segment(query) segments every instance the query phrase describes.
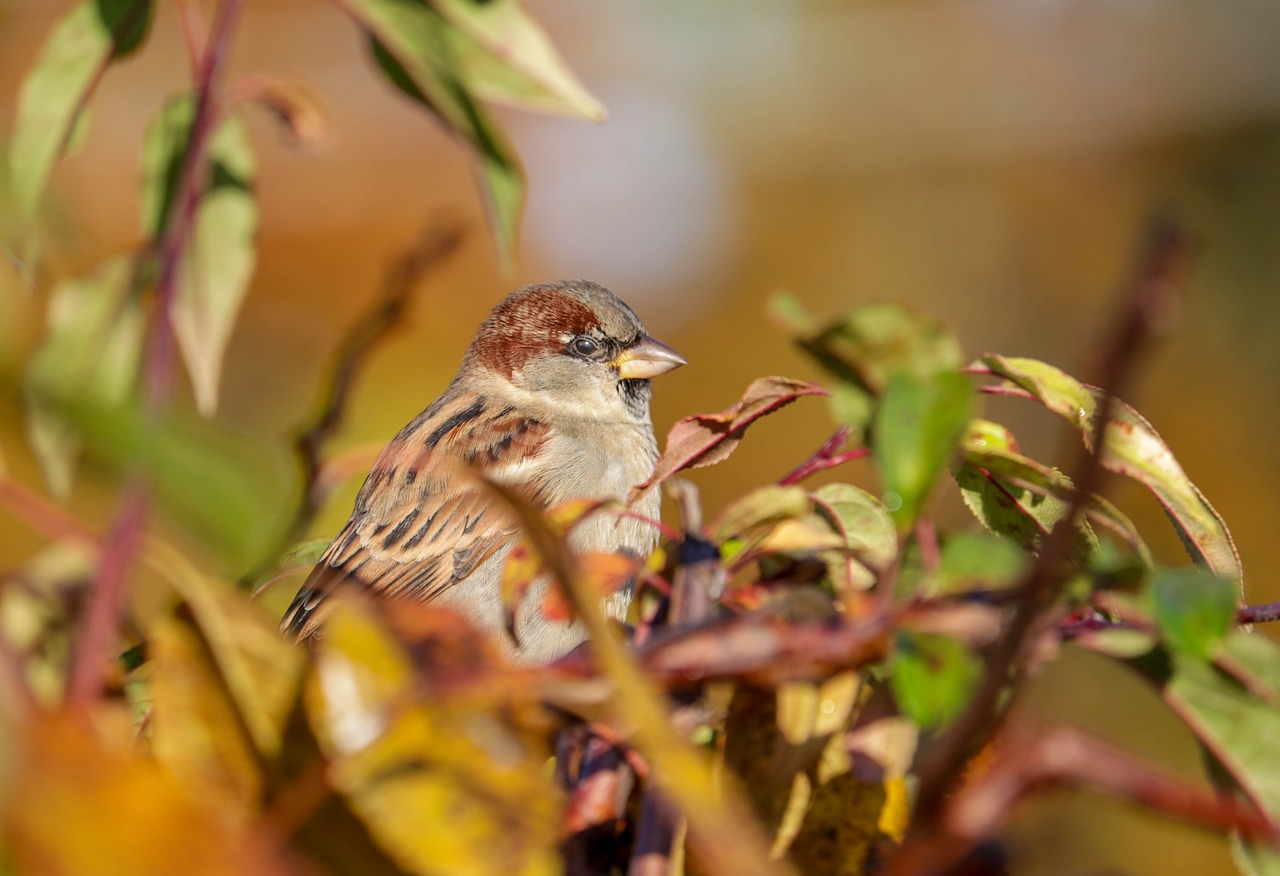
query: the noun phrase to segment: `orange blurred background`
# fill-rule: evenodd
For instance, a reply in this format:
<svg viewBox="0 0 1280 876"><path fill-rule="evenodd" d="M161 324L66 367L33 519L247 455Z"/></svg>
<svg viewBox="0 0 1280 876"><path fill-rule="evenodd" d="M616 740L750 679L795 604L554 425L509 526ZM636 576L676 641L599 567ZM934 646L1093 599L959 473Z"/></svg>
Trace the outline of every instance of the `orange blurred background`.
<svg viewBox="0 0 1280 876"><path fill-rule="evenodd" d="M1280 600L1280 585L1264 571L1280 564L1280 540L1274 536L1280 462L1273 454L1280 377L1280 67L1280 3L1211 4L1171 0L1048 0L944 2L529 2L571 66L610 111L602 126L501 111L528 171L531 191L514 275L499 272L465 150L376 76L357 33L336 6L310 0L259 0L248 5L234 52L233 74L269 70L313 87L327 111L327 141L299 151L262 110L247 113L259 161L260 246L257 276L228 353L218 420L266 470L264 514L280 514L292 495L287 439L311 408L325 364L347 325L375 299L385 265L435 216L462 216L472 229L460 254L424 283L402 328L367 361L335 449L386 440L446 385L476 324L505 292L525 282L583 276L603 282L631 303L654 334L683 352L691 363L657 383L653 418L661 435L679 415L727 406L754 376L819 376L765 319L767 297L784 287L824 316L874 298L904 301L942 317L969 351L1038 356L1086 378L1148 217L1164 206L1183 218L1199 243L1191 291L1179 323L1148 359L1135 402L1232 527L1248 573L1248 601ZM55 169L41 286L138 242L138 150L145 123L187 80L187 63L172 4L163 4L142 54L107 73L83 150ZM1233 873L1225 843L1079 792L1028 808L1010 839L1016 873ZM1081 723L1188 776L1199 775L1195 745L1149 691L1103 661L1072 654L1035 684L1027 714ZM694 474L710 512L742 489L780 476L822 441L833 427L819 403L808 401L760 425L726 465ZM40 484L21 432L19 372L41 329L39 305L7 261L0 265L0 455L24 483ZM10 131L18 82L65 2L0 0L0 133ZM1071 439L1048 415L1005 400L986 413L1011 425L1031 454L1061 462ZM1122 486L1116 496L1167 562L1185 559L1157 504ZM111 480L91 475L78 488L73 507L92 522L109 513ZM41 545L34 534L6 518L0 566L13 566ZM353 482L314 528L330 534L349 513ZM967 526L953 494L938 499L943 521ZM875 489L866 468L840 475Z"/></svg>

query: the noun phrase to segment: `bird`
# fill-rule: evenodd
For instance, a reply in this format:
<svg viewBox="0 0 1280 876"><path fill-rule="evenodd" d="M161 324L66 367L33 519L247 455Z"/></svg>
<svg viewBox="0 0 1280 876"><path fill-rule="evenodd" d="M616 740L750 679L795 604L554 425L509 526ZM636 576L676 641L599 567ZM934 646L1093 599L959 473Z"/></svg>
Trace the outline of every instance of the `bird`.
<svg viewBox="0 0 1280 876"><path fill-rule="evenodd" d="M380 453L357 495L350 518L322 555L286 611L280 626L302 640L320 631L329 595L338 587L356 585L385 596L431 603L456 611L497 642L508 660L518 665L541 665L560 657L586 638L581 623L544 617L540 604L546 581L530 589L516 611L514 629L509 631L501 593L504 561L521 534L513 514L476 473L544 510L571 499L625 500L631 488L649 478L659 454L649 411L652 379L688 363L677 351L649 336L635 312L608 288L583 279L520 287L494 306L466 350L456 375L443 393L400 431ZM568 545L576 552L600 551L645 557L656 547L660 492L652 489L633 505L634 515L594 514L572 529ZM629 585L603 600L606 614L622 620L632 597Z"/></svg>

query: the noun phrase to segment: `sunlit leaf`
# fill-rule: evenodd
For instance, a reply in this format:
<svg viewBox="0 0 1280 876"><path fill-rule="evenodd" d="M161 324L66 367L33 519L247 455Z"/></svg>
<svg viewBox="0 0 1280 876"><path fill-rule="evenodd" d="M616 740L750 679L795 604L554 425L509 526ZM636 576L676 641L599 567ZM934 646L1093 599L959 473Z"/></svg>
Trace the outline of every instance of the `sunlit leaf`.
<svg viewBox="0 0 1280 876"><path fill-rule="evenodd" d="M763 536L753 549L757 553L813 554L842 549L846 543L846 539L832 530L826 519L816 513L809 513L797 518L780 520L764 532Z"/></svg>
<svg viewBox="0 0 1280 876"><path fill-rule="evenodd" d="M173 617L154 629L148 643L149 667L147 690L151 703L150 719L151 747L157 761L178 779L200 789L208 801L236 821L245 822L262 795L264 782L251 739L244 733L233 702L226 697L217 672L199 636L190 624Z"/></svg>
<svg viewBox="0 0 1280 876"><path fill-rule="evenodd" d="M582 85L565 64L544 32L516 0L433 0L432 6L454 27L449 32L457 58L469 85L480 98L522 108L596 121L604 120L605 109Z"/></svg>
<svg viewBox="0 0 1280 876"><path fill-rule="evenodd" d="M177 341L192 379L197 405L207 417L216 409L222 360L234 322L248 288L254 265L258 212L252 188L256 163L241 119L230 116L217 127L209 141L207 178L199 194L193 226L182 255L171 316ZM187 94L170 102L149 128L144 142L142 204L144 232L156 237L170 220L195 111L194 99Z"/></svg>
<svg viewBox="0 0 1280 876"><path fill-rule="evenodd" d="M1233 835L1231 845L1232 857L1243 876L1280 876L1280 852L1261 843L1249 843L1240 841L1239 837Z"/></svg>
<svg viewBox="0 0 1280 876"><path fill-rule="evenodd" d="M202 876L229 873L280 874L296 872L278 859L272 844L256 842L206 796L202 788L165 772L157 763L117 745L108 745L94 736L89 723L51 715L29 723L17 761L17 774L8 778L0 798L6 844L6 863L13 863L16 872L71 876L89 873L127 873L145 876L180 873Z"/></svg>
<svg viewBox="0 0 1280 876"><path fill-rule="evenodd" d="M1206 660L1212 659L1220 651L1223 638L1235 624L1238 590L1236 583L1194 569L1159 569L1156 574L1152 589L1155 618L1167 643L1174 648Z"/></svg>
<svg viewBox="0 0 1280 876"><path fill-rule="evenodd" d="M1077 492L1070 479L1061 472L1019 453L1012 434L1001 425L982 420L973 420L963 441L965 465L955 472L966 502L980 522L993 531L1010 536L1027 548L1035 549L1042 535L1050 531L1065 514ZM1086 500L1083 510L1086 520L1080 526L1083 539L1077 546L1077 561L1082 562L1097 543L1089 523L1103 527L1121 538L1146 567L1153 564L1149 550L1132 522L1109 501L1095 493Z"/></svg>
<svg viewBox="0 0 1280 876"><path fill-rule="evenodd" d="M748 492L729 504L712 527L712 535L716 541L722 541L734 536L740 535L758 526L799 517L809 511L810 505L808 496L804 488L767 485Z"/></svg>
<svg viewBox="0 0 1280 876"><path fill-rule="evenodd" d="M1233 781L1272 819L1280 818L1280 748L1274 743L1280 736L1280 711L1275 704L1280 700L1280 647L1264 636L1235 631L1224 637L1218 660L1232 661L1233 675L1187 651L1158 648L1128 663L1159 687L1163 699L1213 755ZM1247 673L1248 685L1237 675Z"/></svg>
<svg viewBox="0 0 1280 876"><path fill-rule="evenodd" d="M54 160L83 136L82 120L92 93L109 63L135 50L145 38L152 17L153 5L149 0L85 0L74 7L53 29L21 88L9 155L12 193L21 218L28 222L37 212Z"/></svg>
<svg viewBox="0 0 1280 876"><path fill-rule="evenodd" d="M1185 473L1168 447L1147 421L1131 407L1117 400L1102 462L1107 469L1131 478L1148 487L1165 508L1189 555L1217 575L1239 581L1244 580L1240 560L1226 523ZM1035 360L987 356L981 361L994 372L1031 395L1079 429L1086 443L1092 440L1098 393L1056 369Z"/></svg>
<svg viewBox="0 0 1280 876"><path fill-rule="evenodd" d="M1050 410L1082 429L1088 429L1096 408L1096 399L1089 389L1069 375L1052 365L1033 359L1003 356L989 354L982 357L981 362L995 373L1030 393Z"/></svg>
<svg viewBox="0 0 1280 876"><path fill-rule="evenodd" d="M723 461L735 450L747 427L761 417L771 413L803 396L827 394L822 387L808 382L779 377L760 378L750 384L738 402L720 412L709 414L697 414L680 419L668 433L665 449L650 478L632 492L631 502L672 475L682 470L707 466Z"/></svg>
<svg viewBox="0 0 1280 876"><path fill-rule="evenodd" d="M861 588L869 587L880 572L888 568L898 549L897 536L892 517L880 502L868 493L848 484L833 483L825 485L813 492L811 498L816 508L843 538L847 556L832 557L831 563L841 566L850 586Z"/></svg>
<svg viewBox="0 0 1280 876"><path fill-rule="evenodd" d="M462 700L424 701L415 694L415 672L410 660L366 604L346 602L330 616L307 694L308 713L323 749L332 760L331 779L375 837L408 872L423 874L550 873L559 871L555 849L559 800L549 789L542 767L548 752L535 740L478 703Z"/></svg>
<svg viewBox="0 0 1280 876"><path fill-rule="evenodd" d="M873 751L875 744L859 746L859 758L851 757L846 730L860 689L855 672L844 672L821 684L806 682L786 684L775 694L745 686L736 688L725 724L725 764L738 775L763 824L774 834L773 855L786 856L799 872L863 873L870 849L884 836L884 826L900 821L906 798L890 788L901 780L906 763L885 764L883 751Z"/></svg>
<svg viewBox="0 0 1280 876"><path fill-rule="evenodd" d="M898 303L880 302L862 305L846 316L823 325L807 314L802 305L791 296L776 296L770 309L776 321L794 336L798 345L837 378L873 395L883 392L894 374L907 373L922 381L928 381L937 375L958 369L963 365L962 351L952 331L937 319Z"/></svg>
<svg viewBox="0 0 1280 876"><path fill-rule="evenodd" d="M986 532L962 532L949 536L942 545L939 564L931 579L940 593L965 592L976 589L997 589L1009 587L1017 583L1029 564L1027 554L1012 541Z"/></svg>
<svg viewBox="0 0 1280 876"><path fill-rule="evenodd" d="M499 125L482 108L456 47L457 31L436 7L409 0L350 0L344 7L370 35L375 60L390 83L428 108L475 150L487 198L494 234L503 257L508 259L514 251L525 194L523 172Z"/></svg>
<svg viewBox="0 0 1280 876"><path fill-rule="evenodd" d="M957 372L946 372L927 380L899 371L888 382L876 416L872 449L885 492L885 502L901 532L913 525L935 481L948 464L968 423L972 397L969 382Z"/></svg>
<svg viewBox="0 0 1280 876"><path fill-rule="evenodd" d="M67 409L71 405L111 409L122 406L135 389L142 350L144 317L136 292L135 258L120 256L105 263L87 275L67 281L55 289L49 301L47 334L30 361L24 385L29 405L28 434L50 487L56 495L65 496L70 489L74 464L83 442L83 427Z"/></svg>
<svg viewBox="0 0 1280 876"><path fill-rule="evenodd" d="M197 700L213 715L234 721L246 736L245 743L262 758L273 758L278 752L287 715L297 698L303 654L279 634L276 622L229 585L208 579L185 555L168 543L155 537L148 539L142 554L147 563L169 582L186 606L181 619L164 619L154 635L174 651L176 663L169 668L156 661L157 673L165 674L176 697ZM180 716L181 708L163 702L162 690L156 694L158 709L173 713L175 720L190 722L190 716ZM219 702L208 701L211 691L195 689L215 685ZM182 739L172 739L175 748L181 747ZM195 732L189 722L185 729Z"/></svg>
<svg viewBox="0 0 1280 876"><path fill-rule="evenodd" d="M900 711L925 728L946 724L954 718L966 704L981 677L982 667L978 658L957 640L943 636L899 631L895 651L891 660L890 685Z"/></svg>

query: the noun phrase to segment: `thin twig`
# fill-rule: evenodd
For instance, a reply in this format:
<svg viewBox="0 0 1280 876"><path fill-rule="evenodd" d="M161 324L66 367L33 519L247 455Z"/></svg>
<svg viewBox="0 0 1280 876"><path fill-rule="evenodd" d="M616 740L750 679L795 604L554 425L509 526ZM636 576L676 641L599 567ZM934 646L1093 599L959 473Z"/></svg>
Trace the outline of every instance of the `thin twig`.
<svg viewBox="0 0 1280 876"><path fill-rule="evenodd" d="M1280 601L1244 607L1237 612L1237 623L1244 625L1269 622L1280 620Z"/></svg>
<svg viewBox="0 0 1280 876"><path fill-rule="evenodd" d="M936 571L940 564L940 551L936 525L932 519L925 517L920 517L917 521L915 527L916 542L919 549L922 568L927 572L931 573Z"/></svg>
<svg viewBox="0 0 1280 876"><path fill-rule="evenodd" d="M677 505L683 533L679 550L679 561L673 577L669 612L667 618L669 630L688 629L712 617L718 592L723 586L724 571L717 546L702 537L702 513L697 486L683 479L672 479L667 482L667 491ZM671 853L681 820L678 813L654 783L650 782L645 789L637 824L635 848L628 869L628 876L658 876L669 872ZM686 708L696 698L696 694L677 695Z"/></svg>
<svg viewBox="0 0 1280 876"><path fill-rule="evenodd" d="M150 492L141 480L135 479L125 489L103 541L104 545L91 587L82 625L75 642L66 695L67 704L73 709L84 709L100 691L103 680L103 666L116 638L116 625L123 599L125 581L139 545L149 512Z"/></svg>
<svg viewBox="0 0 1280 876"><path fill-rule="evenodd" d="M16 518L56 541L76 540L95 546L99 544L98 534L58 505L11 478L0 475L0 506L8 507Z"/></svg>
<svg viewBox="0 0 1280 876"><path fill-rule="evenodd" d="M233 32L243 6L243 0L225 0L218 8L196 81L196 105L187 144L173 199L173 209L155 243L158 260L156 291L156 311L152 318L144 375L148 407L154 413L165 406L171 393L175 339L171 312L177 295L183 253L194 228L196 212L205 187L207 168L206 157L217 119L215 94L229 57Z"/></svg>
<svg viewBox="0 0 1280 876"><path fill-rule="evenodd" d="M809 458L779 480L779 486L790 486L798 484L811 475L869 455L869 448L859 448L841 453L837 452L853 432L848 426L842 426Z"/></svg>
<svg viewBox="0 0 1280 876"><path fill-rule="evenodd" d="M351 327L337 353L328 385L315 416L300 432L295 440L295 449L304 473L304 499L291 525L291 532L294 536L305 531L319 509L324 497L315 494L315 486L321 465L321 452L324 444L341 424L355 379L370 353L401 321L414 292L424 275L439 266L454 253L464 238L463 226L451 221L434 223L423 231L409 248L394 260L384 276L381 295L375 305Z"/></svg>
<svg viewBox="0 0 1280 876"><path fill-rule="evenodd" d="M199 79L205 41L205 26L201 13L194 0L179 0L177 5L180 25L193 79Z"/></svg>
<svg viewBox="0 0 1280 876"><path fill-rule="evenodd" d="M1096 437L1076 467L1076 490L1066 512L1042 544L1041 551L1020 588L1020 598L1007 631L992 656L982 686L960 718L924 753L919 767L920 791L917 816L927 822L937 816L947 793L959 775L969 753L983 743L993 731L1003 692L1021 670L1021 660L1031 632L1044 607L1051 603L1063 581L1062 570L1076 536L1076 525L1091 494L1098 492L1107 474L1102 462L1109 427L1117 396L1127 388L1139 353L1149 339L1164 326L1173 304L1188 247L1184 234L1174 225L1162 221L1154 229L1128 292L1118 328L1105 351L1095 383L1105 389L1093 420Z"/></svg>
<svg viewBox="0 0 1280 876"><path fill-rule="evenodd" d="M196 209L202 196L208 146L216 120L214 94L228 57L232 37L244 0L225 0L219 9L195 87L198 99L173 203L174 209L155 243L158 261L155 311L150 320L143 368L144 394L147 416L156 422L168 403L172 388L174 335L171 310L177 295L181 259L193 228ZM141 475L134 475L124 490L110 524L91 588L82 626L75 643L67 690L68 705L83 709L101 689L104 667L116 638L115 631L124 597L124 586L145 526L151 504L149 485Z"/></svg>

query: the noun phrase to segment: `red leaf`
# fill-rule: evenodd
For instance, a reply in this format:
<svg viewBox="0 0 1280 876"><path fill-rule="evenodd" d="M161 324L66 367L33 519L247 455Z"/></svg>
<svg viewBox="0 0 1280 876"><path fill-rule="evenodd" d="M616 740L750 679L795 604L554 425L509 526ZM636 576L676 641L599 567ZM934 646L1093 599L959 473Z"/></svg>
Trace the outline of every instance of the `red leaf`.
<svg viewBox="0 0 1280 876"><path fill-rule="evenodd" d="M668 433L665 453L658 461L650 478L632 491L631 503L678 471L712 465L725 460L738 446L747 425L803 396L829 394L826 389L813 383L781 377L760 378L751 384L738 402L718 413L696 414L679 420Z"/></svg>

